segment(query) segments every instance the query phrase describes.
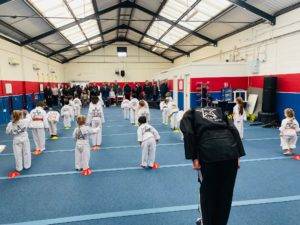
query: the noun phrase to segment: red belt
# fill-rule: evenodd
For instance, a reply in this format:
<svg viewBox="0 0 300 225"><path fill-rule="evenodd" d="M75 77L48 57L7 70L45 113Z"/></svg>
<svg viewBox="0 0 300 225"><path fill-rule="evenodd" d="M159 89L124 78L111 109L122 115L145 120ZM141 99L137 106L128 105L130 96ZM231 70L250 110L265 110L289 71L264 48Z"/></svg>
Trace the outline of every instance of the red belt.
<svg viewBox="0 0 300 225"><path fill-rule="evenodd" d="M43 119L33 119L33 121L43 121Z"/></svg>

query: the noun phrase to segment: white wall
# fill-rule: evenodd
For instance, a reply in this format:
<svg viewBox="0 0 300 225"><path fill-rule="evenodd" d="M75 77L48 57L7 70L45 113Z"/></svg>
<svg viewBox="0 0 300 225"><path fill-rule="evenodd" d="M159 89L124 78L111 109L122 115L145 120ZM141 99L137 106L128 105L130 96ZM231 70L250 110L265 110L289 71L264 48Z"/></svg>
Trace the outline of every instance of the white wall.
<svg viewBox="0 0 300 225"><path fill-rule="evenodd" d="M28 81L51 82L64 82L64 74L63 65L45 57L33 52L26 48L21 47L7 41L0 39L0 80ZM21 64L15 66L9 65L9 58L13 58ZM33 63L39 66L41 70L37 71L33 70ZM54 70L56 73L50 73L50 70Z"/></svg>
<svg viewBox="0 0 300 225"><path fill-rule="evenodd" d="M119 81L140 81L151 80L155 74L162 70L172 67L174 65L163 58L160 57L129 44L123 43L118 43L106 47L76 59L64 65L65 67L65 77L66 81L88 81L97 82L118 80ZM117 46L127 46L128 57L122 59L117 57ZM122 70L124 69L126 73L125 78L115 75L115 70Z"/></svg>
<svg viewBox="0 0 300 225"><path fill-rule="evenodd" d="M197 51L193 52L189 58L185 56L175 60L175 65L180 65L192 62L225 62L227 58L231 61L241 61L242 58L249 62L258 58L261 61L259 69L259 74L275 74L298 73L300 72L300 8L278 17L277 18L277 23L274 27L268 24L262 24L223 40L218 43L218 47L206 47ZM253 73L248 70L249 75Z"/></svg>

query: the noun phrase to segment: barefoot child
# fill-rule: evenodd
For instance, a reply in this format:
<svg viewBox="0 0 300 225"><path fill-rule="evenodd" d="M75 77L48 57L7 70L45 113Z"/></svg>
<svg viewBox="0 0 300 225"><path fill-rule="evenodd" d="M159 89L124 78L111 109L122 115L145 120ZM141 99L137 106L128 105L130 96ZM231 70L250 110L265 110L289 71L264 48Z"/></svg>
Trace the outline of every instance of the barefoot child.
<svg viewBox="0 0 300 225"><path fill-rule="evenodd" d="M78 96L75 96L75 99L73 100L74 106L74 114L76 118L80 115L81 115L81 111L82 103Z"/></svg>
<svg viewBox="0 0 300 225"><path fill-rule="evenodd" d="M294 109L288 108L284 110L284 113L286 118L282 121L280 129L279 127L280 132L281 142L281 146L283 150L283 154L286 155L293 155L294 153L294 148L295 150L298 137L297 139L297 134L300 130L298 121L295 118L295 114L293 110Z"/></svg>
<svg viewBox="0 0 300 225"><path fill-rule="evenodd" d="M167 114L167 108L168 100L166 99L162 101L161 101L160 105L160 109L162 113L162 122L163 124L167 124L168 119Z"/></svg>
<svg viewBox="0 0 300 225"><path fill-rule="evenodd" d="M134 125L135 124L135 120L138 106L139 101L138 100L135 96L136 95L133 95L131 100L130 101L130 123Z"/></svg>
<svg viewBox="0 0 300 225"><path fill-rule="evenodd" d="M47 119L47 115L44 109L43 110L44 104L43 102L37 102L37 107L30 112L29 122L30 121L29 127L32 128L33 139L36 147L34 152L32 153L35 155L40 155L45 149L45 129L49 129L49 124Z"/></svg>
<svg viewBox="0 0 300 225"><path fill-rule="evenodd" d="M61 109L61 115L63 119L64 128L66 129L70 129L71 127L71 123L73 116L74 111L73 110L71 106L69 105L69 101L67 100L65 100L64 105Z"/></svg>
<svg viewBox="0 0 300 225"><path fill-rule="evenodd" d="M245 116L244 103L242 98L241 97L237 97L239 98L236 98L236 104L233 109L233 116L234 124L238 131L240 135L240 138L243 139L244 133L244 120Z"/></svg>
<svg viewBox="0 0 300 225"><path fill-rule="evenodd" d="M60 116L59 112L54 110L50 110L47 114L48 124L49 122L49 128L50 138L54 140L58 139L57 130L57 124L59 121Z"/></svg>
<svg viewBox="0 0 300 225"><path fill-rule="evenodd" d="M93 128L99 128L98 132L91 135L92 145L92 150L96 151L96 150L100 149L100 148L102 141L102 123L106 122L105 121L104 118L103 109L98 97L99 96L93 96L91 100L90 106L88 112L87 120L87 124Z"/></svg>
<svg viewBox="0 0 300 225"><path fill-rule="evenodd" d="M140 100L138 104L138 107L136 115L136 125L138 125L138 118L142 116L145 116L148 123L149 121L150 123L150 112L148 106L147 108L148 104L145 100Z"/></svg>
<svg viewBox="0 0 300 225"><path fill-rule="evenodd" d="M123 110L124 119L128 120L130 116L130 101L128 99L124 99L121 104L121 107Z"/></svg>
<svg viewBox="0 0 300 225"><path fill-rule="evenodd" d="M31 159L30 142L28 136L27 130L29 123L28 125L29 120L25 119L22 118L22 111L16 110L14 110L12 114L12 121L8 124L6 129L6 133L12 135L13 137L13 149L15 160L16 170L10 173L9 174L9 178L13 178L20 175L20 172L24 169L29 169L31 166Z"/></svg>
<svg viewBox="0 0 300 225"><path fill-rule="evenodd" d="M73 134L73 138L74 138L76 142L75 153L75 169L78 171L82 171L82 175L89 176L92 172L89 166L90 155L90 151L89 136L90 134L98 132L99 128L93 129L92 129L88 126L86 126L86 117L84 116L79 116L78 115L77 120L78 127L74 130Z"/></svg>
<svg viewBox="0 0 300 225"><path fill-rule="evenodd" d="M147 123L147 120L145 116L142 116L138 118L139 126L137 130L137 137L138 141L141 146L142 150L142 156L141 167L146 168L147 166L155 169L155 164L156 144L160 138L159 134L156 129Z"/></svg>

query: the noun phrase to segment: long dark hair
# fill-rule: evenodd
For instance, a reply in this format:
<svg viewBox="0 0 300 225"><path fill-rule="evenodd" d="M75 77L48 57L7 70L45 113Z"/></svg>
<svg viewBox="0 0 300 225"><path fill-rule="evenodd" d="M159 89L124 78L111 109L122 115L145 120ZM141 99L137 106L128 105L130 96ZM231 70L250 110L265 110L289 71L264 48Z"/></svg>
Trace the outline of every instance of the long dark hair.
<svg viewBox="0 0 300 225"><path fill-rule="evenodd" d="M237 97L239 98L236 98L236 101L239 107L239 114L242 115L243 115L244 111L244 103L242 98L241 97Z"/></svg>

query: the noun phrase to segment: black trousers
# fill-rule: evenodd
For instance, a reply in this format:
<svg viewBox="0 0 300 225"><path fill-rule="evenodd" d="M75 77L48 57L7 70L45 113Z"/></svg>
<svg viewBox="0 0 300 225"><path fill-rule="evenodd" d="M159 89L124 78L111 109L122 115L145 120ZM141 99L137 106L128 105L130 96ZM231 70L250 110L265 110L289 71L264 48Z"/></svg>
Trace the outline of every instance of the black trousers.
<svg viewBox="0 0 300 225"><path fill-rule="evenodd" d="M230 160L221 162L209 163L201 162L201 171L203 180L200 189L200 200L202 213L203 223L205 225L226 225L228 221L230 213L235 182L238 168L238 160Z"/></svg>

